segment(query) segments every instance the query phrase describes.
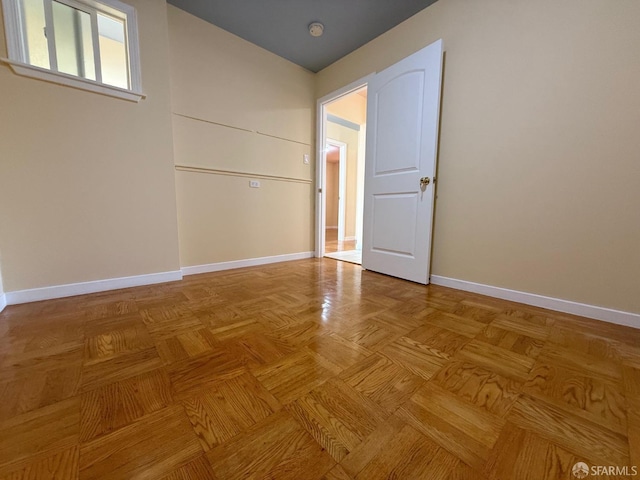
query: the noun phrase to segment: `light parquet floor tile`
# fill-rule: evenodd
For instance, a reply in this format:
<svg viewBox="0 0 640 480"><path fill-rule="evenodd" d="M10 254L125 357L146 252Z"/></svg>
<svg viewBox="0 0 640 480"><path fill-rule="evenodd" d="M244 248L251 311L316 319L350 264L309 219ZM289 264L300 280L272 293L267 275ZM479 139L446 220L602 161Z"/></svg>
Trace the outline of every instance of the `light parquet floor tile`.
<svg viewBox="0 0 640 480"><path fill-rule="evenodd" d="M144 325L136 325L126 328L118 329L87 337L85 341L85 345L84 360L85 364L97 363L124 354L154 347L154 342Z"/></svg>
<svg viewBox="0 0 640 480"><path fill-rule="evenodd" d="M629 465L629 445L626 437L576 415L570 414L564 410L542 400L523 394L516 403L507 418L511 422L520 427L534 432L543 438L555 443L576 454L596 461L600 465Z"/></svg>
<svg viewBox="0 0 640 480"><path fill-rule="evenodd" d="M281 408L280 403L249 374L246 373L237 377L211 385L210 388L196 396L183 400L182 403L193 428L199 439L203 449L207 451L225 442Z"/></svg>
<svg viewBox="0 0 640 480"><path fill-rule="evenodd" d="M387 418L388 413L374 402L363 396L339 380L330 380L289 405L288 410L304 427L323 448L337 461L341 460L370 434Z"/></svg>
<svg viewBox="0 0 640 480"><path fill-rule="evenodd" d="M401 338L384 348L380 353L401 367L413 374L428 380L449 360L450 356L445 353L416 341L407 337L401 337Z"/></svg>
<svg viewBox="0 0 640 480"><path fill-rule="evenodd" d="M581 372L565 368L556 364L539 362L532 371L529 379L523 387L523 391L531 396L540 398L572 413L617 432L625 434L627 428L626 413L626 404L622 382L591 376Z"/></svg>
<svg viewBox="0 0 640 480"><path fill-rule="evenodd" d="M458 459L441 448L435 443L410 426L406 425L392 439L385 449L380 450L370 463L356 476L356 480L385 480L391 478L403 478L410 479L427 478L437 480L443 480L447 478L458 462Z"/></svg>
<svg viewBox="0 0 640 480"><path fill-rule="evenodd" d="M23 369L10 375L11 380L0 380L0 422L7 419L72 397L78 394L82 369L81 362L74 362L67 365L46 369L36 367Z"/></svg>
<svg viewBox="0 0 640 480"><path fill-rule="evenodd" d="M483 330L480 334L476 336L476 339L487 344L524 356L534 359L538 357L544 345L544 341L528 336L520 334L511 330L504 329L492 323Z"/></svg>
<svg viewBox="0 0 640 480"><path fill-rule="evenodd" d="M159 369L154 371L103 386L82 394L81 401L80 437L82 442L87 441L125 426L146 415L154 412L172 404L169 378L164 370Z"/></svg>
<svg viewBox="0 0 640 480"><path fill-rule="evenodd" d="M339 372L359 361L366 358L372 354L368 349L354 342L345 339L334 333L326 335L321 335L316 337L306 345L306 349L311 351L318 356L322 356L325 360L333 365L332 371Z"/></svg>
<svg viewBox="0 0 640 480"><path fill-rule="evenodd" d="M156 478L169 473L176 468L202 455L202 450L181 405L174 405L158 411L124 427L83 444L80 449L80 478L86 480L107 478L111 479Z"/></svg>
<svg viewBox="0 0 640 480"><path fill-rule="evenodd" d="M70 448L79 444L80 404L78 397L73 397L21 415L0 423L0 475L15 470L15 467L27 462L30 457L38 456L56 450Z"/></svg>
<svg viewBox="0 0 640 480"><path fill-rule="evenodd" d="M341 465L336 465L336 466L323 476L321 480L353 480L351 476L345 472Z"/></svg>
<svg viewBox="0 0 640 480"><path fill-rule="evenodd" d="M391 414L400 406L424 383L424 379L406 370L382 355L373 355L344 371L340 377L350 386L377 403Z"/></svg>
<svg viewBox="0 0 640 480"><path fill-rule="evenodd" d="M570 470L576 462L585 461L589 459L574 454L529 431L521 429L508 422L503 430L494 450L493 455L487 463L485 470L491 480L534 480L547 479L570 480L574 478Z"/></svg>
<svg viewBox="0 0 640 480"><path fill-rule="evenodd" d="M372 322L362 322L354 326L352 326L348 332L347 331L344 337L364 347L373 352L377 351L402 336L402 333L394 332L393 330L377 325Z"/></svg>
<svg viewBox="0 0 640 480"><path fill-rule="evenodd" d="M253 373L261 384L265 386L278 400L284 404L291 402L323 383L334 375L331 370L332 366L322 362L309 350L302 350L269 364L254 369Z"/></svg>
<svg viewBox="0 0 640 480"><path fill-rule="evenodd" d="M359 266L330 260L312 259L186 277L182 281L8 307L0 314L0 480L86 479L215 480L263 478L288 479L569 480L573 464L640 466L640 331L629 328L432 285L427 287L362 270Z"/></svg>
<svg viewBox="0 0 640 480"><path fill-rule="evenodd" d="M288 412L281 410L258 423L248 430L229 441L211 450L206 454L217 477L229 480L262 478L287 479L296 480L303 478L311 480L320 478L334 466L335 462L299 423L292 418Z"/></svg>
<svg viewBox="0 0 640 480"><path fill-rule="evenodd" d="M158 480L218 480L214 473L212 468L209 462L204 455L178 468L160 479Z"/></svg>
<svg viewBox="0 0 640 480"><path fill-rule="evenodd" d="M469 338L473 338L484 329L486 325L475 320L453 315L436 310L426 318L427 323L449 330L458 334Z"/></svg>
<svg viewBox="0 0 640 480"><path fill-rule="evenodd" d="M43 458L37 459L25 466L5 476L0 476L0 480L78 480L79 476L79 450L77 446L73 446Z"/></svg>
<svg viewBox="0 0 640 480"><path fill-rule="evenodd" d="M116 382L154 370L162 366L162 362L155 348L155 347L145 349L121 355L96 363L91 363L83 365L80 391L85 392L92 390L101 386Z"/></svg>
<svg viewBox="0 0 640 480"><path fill-rule="evenodd" d="M463 399L470 403L499 416L505 416L519 397L522 386L519 382L503 377L495 373L475 365L458 361L452 361L444 366L433 378L433 383Z"/></svg>
<svg viewBox="0 0 640 480"><path fill-rule="evenodd" d="M395 415L391 415L387 420L378 425L376 429L344 458L340 464L344 471L349 475L354 478L370 463L377 457L382 454L382 452L405 426L405 422L400 419Z"/></svg>
<svg viewBox="0 0 640 480"><path fill-rule="evenodd" d="M274 337L271 337L261 333L250 333L228 343L228 345L233 345L234 351L243 361L249 368L256 367L274 362L283 358L297 350L285 342Z"/></svg>
<svg viewBox="0 0 640 480"><path fill-rule="evenodd" d="M472 302L462 300L452 312L455 315L487 324L492 322L501 311L501 309L496 307L491 307L486 305L482 305Z"/></svg>
<svg viewBox="0 0 640 480"><path fill-rule="evenodd" d="M213 335L210 329L204 328L188 331L173 337L161 339L156 342L157 351L163 362L167 365L183 360L199 356L213 351L215 345L219 343Z"/></svg>
<svg viewBox="0 0 640 480"><path fill-rule="evenodd" d="M174 363L167 368L171 382L172 392L176 399L180 399L210 388L221 381L236 377L244 373L246 369L241 361L228 349L220 347L213 350L211 354Z"/></svg>
<svg viewBox="0 0 640 480"><path fill-rule="evenodd" d="M458 334L450 330L430 324L426 324L406 334L406 337L414 340L419 343L442 352L450 356L455 354L459 350L467 343L469 342L469 338L463 335Z"/></svg>
<svg viewBox="0 0 640 480"><path fill-rule="evenodd" d="M525 355L478 340L472 340L461 349L455 356L455 358L483 367L498 374L522 383L527 380L530 372L534 365L535 360Z"/></svg>
<svg viewBox="0 0 640 480"><path fill-rule="evenodd" d="M441 388L433 382L429 382L423 387L403 406L395 413L414 428L430 438L434 442L471 466L477 468L482 468L496 442L505 423L503 418L493 414L485 409L467 402L456 395Z"/></svg>

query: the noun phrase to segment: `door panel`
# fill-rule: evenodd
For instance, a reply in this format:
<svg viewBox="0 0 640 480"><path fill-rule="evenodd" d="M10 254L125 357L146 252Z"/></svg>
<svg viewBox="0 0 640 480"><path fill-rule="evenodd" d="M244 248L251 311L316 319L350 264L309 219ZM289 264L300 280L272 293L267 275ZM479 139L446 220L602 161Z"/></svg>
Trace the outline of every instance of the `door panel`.
<svg viewBox="0 0 640 480"><path fill-rule="evenodd" d="M368 85L367 124L369 134L366 146L363 257L363 268L424 284L428 283L434 200L434 178L436 163L442 68L442 41L441 39L374 76ZM420 179L429 177L429 183L421 186Z"/></svg>
<svg viewBox="0 0 640 480"><path fill-rule="evenodd" d="M413 258L415 254L415 230L418 207L417 196L412 193L407 194L387 194L374 196L372 217L373 222L372 251L394 254Z"/></svg>
<svg viewBox="0 0 640 480"><path fill-rule="evenodd" d="M420 166L420 154L421 102L424 79L424 72L409 72L398 77L380 88L377 94L376 125L376 141L375 176L406 171L418 171Z"/></svg>

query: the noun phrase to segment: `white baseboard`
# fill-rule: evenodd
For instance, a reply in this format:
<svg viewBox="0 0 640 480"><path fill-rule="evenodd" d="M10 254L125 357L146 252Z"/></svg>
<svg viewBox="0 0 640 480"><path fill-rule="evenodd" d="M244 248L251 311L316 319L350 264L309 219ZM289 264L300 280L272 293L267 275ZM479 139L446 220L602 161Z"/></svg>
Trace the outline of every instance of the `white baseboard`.
<svg viewBox="0 0 640 480"><path fill-rule="evenodd" d="M12 305L72 296L126 288L182 280L182 271L165 272L135 276L101 280L79 283L16 291L10 292L6 292L6 304Z"/></svg>
<svg viewBox="0 0 640 480"><path fill-rule="evenodd" d="M471 282L434 275L430 275L430 279L433 284L516 302L557 311L604 321L615 324L637 328L640 328L640 314L621 311L544 296Z"/></svg>
<svg viewBox="0 0 640 480"><path fill-rule="evenodd" d="M189 275L214 272L239 268L254 266L311 258L315 257L315 252L303 252L299 253L289 254L255 258L232 261L192 266L182 267L182 274L186 276Z"/></svg>
<svg viewBox="0 0 640 480"><path fill-rule="evenodd" d="M73 296L126 288L181 280L183 276L231 269L252 266L310 258L315 257L314 252L304 252L299 253L257 258L203 265L182 268L181 270L136 276L110 279L87 282L8 292L0 297L0 311L7 305L11 305Z"/></svg>

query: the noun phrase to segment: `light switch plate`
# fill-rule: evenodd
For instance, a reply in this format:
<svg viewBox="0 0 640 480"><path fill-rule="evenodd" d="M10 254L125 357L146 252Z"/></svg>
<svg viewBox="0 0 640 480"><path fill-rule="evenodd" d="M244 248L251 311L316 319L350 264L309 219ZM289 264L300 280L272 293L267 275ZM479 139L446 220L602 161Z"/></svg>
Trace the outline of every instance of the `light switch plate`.
<svg viewBox="0 0 640 480"><path fill-rule="evenodd" d="M310 162L310 158L308 154L304 154L303 159L303 163L307 165L309 165Z"/></svg>

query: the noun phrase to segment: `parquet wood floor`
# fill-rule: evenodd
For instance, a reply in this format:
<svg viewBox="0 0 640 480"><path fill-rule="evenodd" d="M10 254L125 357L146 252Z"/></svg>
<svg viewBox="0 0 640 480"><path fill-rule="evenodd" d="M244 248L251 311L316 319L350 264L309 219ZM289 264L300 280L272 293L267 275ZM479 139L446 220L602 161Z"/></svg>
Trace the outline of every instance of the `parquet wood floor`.
<svg viewBox="0 0 640 480"><path fill-rule="evenodd" d="M356 244L355 240L338 241L337 229L326 229L325 234L325 252L328 253L338 252L351 250L355 250Z"/></svg>
<svg viewBox="0 0 640 480"><path fill-rule="evenodd" d="M560 480L572 478L571 467L580 460L592 465L634 466L640 463L640 331L435 286L425 287L369 272L349 263L315 259L187 277L185 281L9 307L0 316L0 479L280 479Z"/></svg>

